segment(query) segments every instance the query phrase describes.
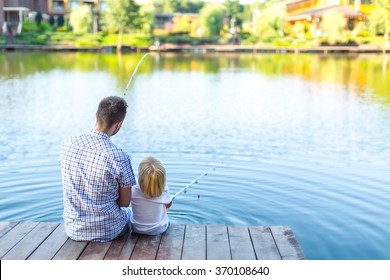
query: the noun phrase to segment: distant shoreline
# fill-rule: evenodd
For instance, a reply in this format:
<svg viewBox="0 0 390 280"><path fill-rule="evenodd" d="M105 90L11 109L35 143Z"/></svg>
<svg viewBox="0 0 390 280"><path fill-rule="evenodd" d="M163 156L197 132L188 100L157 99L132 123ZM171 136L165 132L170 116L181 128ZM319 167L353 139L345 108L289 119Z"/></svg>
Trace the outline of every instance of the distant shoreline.
<svg viewBox="0 0 390 280"><path fill-rule="evenodd" d="M317 53L321 54L338 53L390 53L390 49L386 49L375 46L366 45L356 46L330 46L304 47L277 47L255 46L227 45L189 45L163 44L158 47L154 46L146 47L122 46L122 52L145 52L149 51L156 52L178 52L201 53ZM0 51L37 51L60 52L76 52L80 51L85 52L115 52L117 46L106 46L84 47L57 45L24 45L15 44L11 45L0 45Z"/></svg>

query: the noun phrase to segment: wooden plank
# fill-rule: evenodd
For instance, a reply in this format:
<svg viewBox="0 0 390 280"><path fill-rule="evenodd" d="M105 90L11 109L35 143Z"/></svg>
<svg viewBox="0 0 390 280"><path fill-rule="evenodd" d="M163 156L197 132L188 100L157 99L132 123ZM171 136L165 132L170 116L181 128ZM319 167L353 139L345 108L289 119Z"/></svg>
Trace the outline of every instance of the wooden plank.
<svg viewBox="0 0 390 280"><path fill-rule="evenodd" d="M40 223L30 232L17 244L5 255L1 259L16 260L22 260L27 259L44 240L58 227L59 223L50 223L46 222L44 223Z"/></svg>
<svg viewBox="0 0 390 280"><path fill-rule="evenodd" d="M15 222L0 222L0 239L3 236L14 227L19 223Z"/></svg>
<svg viewBox="0 0 390 280"><path fill-rule="evenodd" d="M229 240L227 226L223 225L206 225L207 246L206 244L207 252L207 260L231 260L231 256Z"/></svg>
<svg viewBox="0 0 390 280"><path fill-rule="evenodd" d="M22 222L24 223L20 223L13 228L4 235L0 240L0 258L1 258L25 237L29 232L35 228L38 224L37 222Z"/></svg>
<svg viewBox="0 0 390 280"><path fill-rule="evenodd" d="M180 224L170 224L168 230L163 234L156 259L161 260L180 260L181 258L183 246L184 238L185 226Z"/></svg>
<svg viewBox="0 0 390 280"><path fill-rule="evenodd" d="M76 260L80 256L82 252L85 248L87 246L88 242L82 241L75 241L69 238L67 240L61 248L54 257L53 259L56 260Z"/></svg>
<svg viewBox="0 0 390 280"><path fill-rule="evenodd" d="M46 223L24 222L17 223L9 222L0 222L0 259L71 259L152 259L167 260L182 259L186 260L197 259L212 259L216 260L231 259L243 260L248 259L263 259L267 260L282 259L305 259L303 252L289 226L278 226L266 227L262 226L246 227L238 227L221 225L193 225L171 224L167 232L159 236L149 236L127 233L122 237L106 243L90 242L79 242L69 239L66 234L63 225L58 223Z"/></svg>
<svg viewBox="0 0 390 280"><path fill-rule="evenodd" d="M254 227L250 227L249 230L253 244L257 260L281 260L281 256L273 238L271 231L269 227L259 226Z"/></svg>
<svg viewBox="0 0 390 280"><path fill-rule="evenodd" d="M281 256L283 260L300 260L305 259L303 252L294 235L290 227L286 226L271 226L270 228L276 244L279 250Z"/></svg>
<svg viewBox="0 0 390 280"><path fill-rule="evenodd" d="M182 260L206 260L206 231L204 225L187 225L185 228L185 234L183 247Z"/></svg>
<svg viewBox="0 0 390 280"><path fill-rule="evenodd" d="M79 258L79 260L102 260L106 254L108 250L111 245L112 241L108 241L110 242L89 242L85 249L82 253Z"/></svg>
<svg viewBox="0 0 390 280"><path fill-rule="evenodd" d="M229 237L231 250L232 260L255 260L256 258L254 251L253 245L250 237L248 227L238 227L228 226Z"/></svg>
<svg viewBox="0 0 390 280"><path fill-rule="evenodd" d="M161 235L154 236L140 235L134 249L133 254L132 254L130 259L133 260L153 260L156 258L158 249L161 239Z"/></svg>
<svg viewBox="0 0 390 280"><path fill-rule="evenodd" d="M111 260L116 260L121 259L120 257L123 249L130 234L132 234L128 230L125 234L120 237L113 240L110 247L107 252L104 258L104 259ZM131 253L130 253L127 258L123 258L125 259L129 259Z"/></svg>
<svg viewBox="0 0 390 280"><path fill-rule="evenodd" d="M132 255L136 244L138 240L139 236L138 234L132 234L130 233L126 241L120 254L118 259L124 259L129 260L131 256Z"/></svg>
<svg viewBox="0 0 390 280"><path fill-rule="evenodd" d="M67 241L68 237L66 234L63 224L60 224L48 237L33 253L28 259L31 260L49 260L53 258L58 251L64 244Z"/></svg>

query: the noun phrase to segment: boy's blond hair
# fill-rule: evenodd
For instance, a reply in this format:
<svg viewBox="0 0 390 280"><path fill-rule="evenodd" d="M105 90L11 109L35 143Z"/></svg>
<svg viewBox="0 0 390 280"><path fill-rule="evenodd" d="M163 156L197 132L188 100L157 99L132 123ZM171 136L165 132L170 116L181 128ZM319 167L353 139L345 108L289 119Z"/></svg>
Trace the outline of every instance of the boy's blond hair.
<svg viewBox="0 0 390 280"><path fill-rule="evenodd" d="M166 178L166 173L165 169L162 164L159 160L153 157L145 157L139 165L138 174L138 182L141 189L143 193L147 196L152 198L160 196L164 190Z"/></svg>

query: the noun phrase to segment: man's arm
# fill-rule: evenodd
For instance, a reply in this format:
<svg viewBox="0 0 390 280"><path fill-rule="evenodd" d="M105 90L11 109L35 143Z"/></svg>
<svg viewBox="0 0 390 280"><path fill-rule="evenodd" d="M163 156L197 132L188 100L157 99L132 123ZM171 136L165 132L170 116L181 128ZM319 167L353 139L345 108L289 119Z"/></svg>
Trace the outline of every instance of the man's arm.
<svg viewBox="0 0 390 280"><path fill-rule="evenodd" d="M131 192L132 188L130 187L125 187L127 188L121 187L119 187L119 197L117 200L117 202L118 206L123 207L127 207L130 205L131 197Z"/></svg>

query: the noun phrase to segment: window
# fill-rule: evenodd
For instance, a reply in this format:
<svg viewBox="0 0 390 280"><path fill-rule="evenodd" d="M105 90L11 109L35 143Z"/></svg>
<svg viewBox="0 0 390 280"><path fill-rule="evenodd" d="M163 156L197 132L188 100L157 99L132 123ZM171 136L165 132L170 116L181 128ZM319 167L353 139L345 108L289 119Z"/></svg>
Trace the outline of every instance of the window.
<svg viewBox="0 0 390 280"><path fill-rule="evenodd" d="M100 10L102 11L106 11L107 10L107 6L106 2L100 2Z"/></svg>
<svg viewBox="0 0 390 280"><path fill-rule="evenodd" d="M372 0L360 0L360 3L363 4L372 4ZM356 4L355 3L355 0L349 0L349 4L352 5Z"/></svg>
<svg viewBox="0 0 390 280"><path fill-rule="evenodd" d="M70 9L72 10L78 7L79 6L79 2L77 1L71 1L70 4Z"/></svg>
<svg viewBox="0 0 390 280"><path fill-rule="evenodd" d="M52 10L57 11L63 11L64 9L64 1L62 0L53 0L52 5Z"/></svg>

